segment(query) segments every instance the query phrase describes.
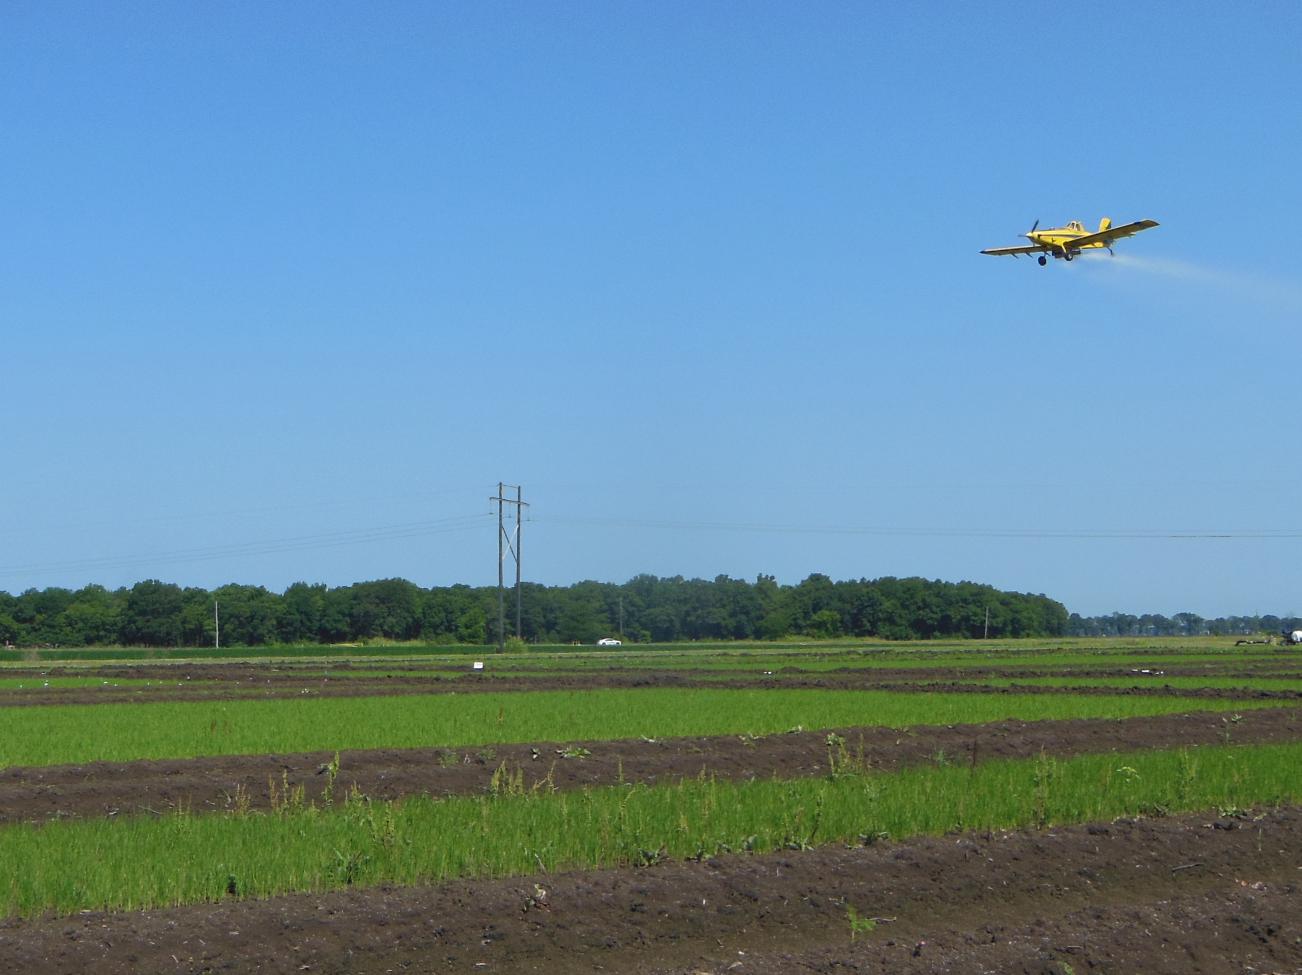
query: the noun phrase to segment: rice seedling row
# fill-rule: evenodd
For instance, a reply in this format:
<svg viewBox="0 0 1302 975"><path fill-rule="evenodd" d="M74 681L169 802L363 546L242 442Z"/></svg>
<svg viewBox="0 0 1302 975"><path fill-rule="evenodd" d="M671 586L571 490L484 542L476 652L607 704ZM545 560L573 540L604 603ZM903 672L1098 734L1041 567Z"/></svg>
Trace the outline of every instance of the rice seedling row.
<svg viewBox="0 0 1302 975"><path fill-rule="evenodd" d="M702 779L668 787L607 787L570 795L523 789L506 769L493 796L437 801L419 797L399 803L374 802L356 792L329 809L305 805L291 792L270 815L236 809L230 816L176 816L0 828L0 860L11 868L2 898L6 914L93 909L127 910L298 890L318 890L383 883L416 884L469 876L498 876L613 865L635 865L735 851L800 850L827 843L862 844L953 830L1034 827L1208 808L1229 817L1254 806L1297 802L1302 796L1302 743L1280 746L1226 747L991 763L971 768L916 768L892 775L866 774L845 749L825 780L726 782Z"/></svg>
<svg viewBox="0 0 1302 975"><path fill-rule="evenodd" d="M878 691L703 689L654 689L422 695L400 697L169 702L0 709L0 767L279 752L476 745L502 742L588 740L718 734L769 734L788 730L877 725L902 728L922 724L977 724L1004 719L1035 720L1068 717L1120 718L1194 710L1186 700L1134 696L1016 695L900 693ZM1200 700L1196 710L1226 711L1265 706L1266 701Z"/></svg>

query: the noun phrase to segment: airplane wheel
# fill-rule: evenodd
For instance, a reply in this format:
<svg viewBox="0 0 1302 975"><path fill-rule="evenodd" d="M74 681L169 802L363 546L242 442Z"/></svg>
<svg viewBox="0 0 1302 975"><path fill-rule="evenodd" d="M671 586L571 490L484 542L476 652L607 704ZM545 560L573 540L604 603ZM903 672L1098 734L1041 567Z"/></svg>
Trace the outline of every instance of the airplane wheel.
<svg viewBox="0 0 1302 975"><path fill-rule="evenodd" d="M1067 262L1073 260L1073 256L1071 252L1064 253L1064 258Z"/></svg>
<svg viewBox="0 0 1302 975"><path fill-rule="evenodd" d="M1047 264L1047 260L1044 255L1040 255L1037 260L1040 266L1044 266Z"/></svg>

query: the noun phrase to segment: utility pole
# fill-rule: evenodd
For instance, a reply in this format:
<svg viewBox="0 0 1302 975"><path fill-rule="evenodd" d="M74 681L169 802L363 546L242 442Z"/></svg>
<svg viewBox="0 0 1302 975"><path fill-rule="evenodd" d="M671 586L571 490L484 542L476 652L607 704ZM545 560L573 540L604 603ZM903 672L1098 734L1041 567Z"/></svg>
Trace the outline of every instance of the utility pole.
<svg viewBox="0 0 1302 975"><path fill-rule="evenodd" d="M984 626L983 639L988 639L989 619L989 607L987 606L985 610L985 622Z"/></svg>
<svg viewBox="0 0 1302 975"><path fill-rule="evenodd" d="M521 522L522 508L524 504L522 500L522 486L516 485L516 521L515 562L516 576L515 583L516 605L516 621L515 634L517 638L522 638L522 596L521 573L521 555L522 537Z"/></svg>
<svg viewBox="0 0 1302 975"><path fill-rule="evenodd" d="M499 482L497 495L489 500L498 503L498 652L504 652L505 640L504 560L509 551L515 563L516 622L515 636L520 638L522 631L521 562L520 555L522 534L521 529L522 509L529 504L522 501L522 487L518 485L509 485ZM508 533L504 515L505 505L515 505L514 532ZM515 488L515 498L505 497L505 488Z"/></svg>
<svg viewBox="0 0 1302 975"><path fill-rule="evenodd" d="M220 633L219 610L219 604L217 600L214 600L214 649L220 649Z"/></svg>

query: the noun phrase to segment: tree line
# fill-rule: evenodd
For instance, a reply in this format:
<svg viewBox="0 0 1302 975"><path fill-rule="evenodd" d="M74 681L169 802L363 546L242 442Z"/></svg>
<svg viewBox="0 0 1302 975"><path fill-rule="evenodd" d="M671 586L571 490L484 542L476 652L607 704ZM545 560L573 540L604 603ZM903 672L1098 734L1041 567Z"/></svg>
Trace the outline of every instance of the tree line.
<svg viewBox="0 0 1302 975"><path fill-rule="evenodd" d="M602 637L622 637L629 642L856 637L903 639L1056 636L1067 632L1068 614L1063 605L1045 596L1007 592L972 582L949 583L918 578L836 581L817 573L794 585L779 585L772 576L759 575L753 583L723 575L710 580L640 575L623 584L586 581L567 586L522 585L521 637L529 643L592 643ZM95 646L212 647L219 622L222 646L248 646L349 643L378 638L435 643L488 644L497 642L497 587L446 586L427 589L397 578L336 587L298 582L279 594L260 586L230 584L211 590L152 580L113 590L95 584L76 590L53 587L13 595L0 591L0 642L20 646ZM515 632L514 591L507 590L507 636Z"/></svg>
<svg viewBox="0 0 1302 975"><path fill-rule="evenodd" d="M1065 635L1090 637L1105 636L1221 636L1230 635L1245 636L1262 633L1274 635L1302 628L1302 618L1272 615L1232 616L1207 619L1195 613L1181 612L1169 617L1159 614L1146 614L1138 615L1116 612L1107 615L1083 617L1073 612L1069 618Z"/></svg>

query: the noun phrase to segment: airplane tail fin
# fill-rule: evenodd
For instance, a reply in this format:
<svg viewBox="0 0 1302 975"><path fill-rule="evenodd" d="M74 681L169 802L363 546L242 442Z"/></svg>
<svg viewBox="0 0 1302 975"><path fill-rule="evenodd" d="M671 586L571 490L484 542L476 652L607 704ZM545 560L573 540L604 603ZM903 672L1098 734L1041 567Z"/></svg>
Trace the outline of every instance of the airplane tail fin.
<svg viewBox="0 0 1302 975"><path fill-rule="evenodd" d="M1100 233L1105 232L1111 228L1112 222L1109 217L1103 217L1098 228Z"/></svg>

